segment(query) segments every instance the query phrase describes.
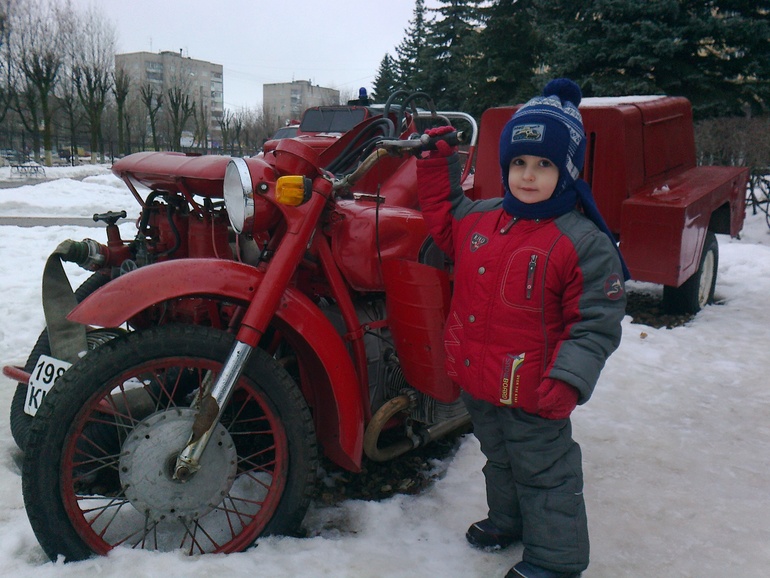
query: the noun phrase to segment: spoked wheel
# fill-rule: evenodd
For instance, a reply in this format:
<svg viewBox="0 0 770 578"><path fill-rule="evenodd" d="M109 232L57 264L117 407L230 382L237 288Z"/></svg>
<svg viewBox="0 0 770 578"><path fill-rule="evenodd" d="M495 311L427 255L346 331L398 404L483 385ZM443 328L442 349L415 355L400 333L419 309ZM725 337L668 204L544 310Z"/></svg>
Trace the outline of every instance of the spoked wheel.
<svg viewBox="0 0 770 578"><path fill-rule="evenodd" d="M62 376L44 400L31 429L23 466L23 493L28 516L40 544L51 559L81 560L94 554L105 554L117 546L163 551L180 550L189 555L245 550L263 533L294 533L301 523L310 500L317 468L317 451L311 415L296 384L274 359L261 349L254 352L200 461L201 469L184 483L173 478L176 457L189 439L197 410L190 408L205 385L216 378L233 342L233 336L215 330L192 326L166 326L123 336L91 352Z"/></svg>

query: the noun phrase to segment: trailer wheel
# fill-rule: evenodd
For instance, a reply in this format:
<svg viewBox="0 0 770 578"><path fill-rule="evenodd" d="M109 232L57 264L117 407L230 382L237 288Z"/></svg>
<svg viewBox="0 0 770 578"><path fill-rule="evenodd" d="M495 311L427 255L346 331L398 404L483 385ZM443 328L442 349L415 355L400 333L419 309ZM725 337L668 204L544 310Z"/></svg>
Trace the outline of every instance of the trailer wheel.
<svg viewBox="0 0 770 578"><path fill-rule="evenodd" d="M24 452L33 417L25 413L24 408L27 396L27 383L18 383L10 407L10 425L12 436L18 447ZM38 338L24 366L24 371L31 374L41 354L50 356L51 352L47 329L44 329ZM98 289L110 281L110 277L99 273L94 273L82 283L74 293L78 304ZM93 349L118 333L113 331L111 335L108 330L102 330L100 335L86 335L89 350Z"/></svg>
<svg viewBox="0 0 770 578"><path fill-rule="evenodd" d="M663 296L663 305L666 312L677 314L686 313L695 314L709 304L713 303L718 267L718 244L716 236L712 231L708 231L706 236L698 270L679 287L665 286Z"/></svg>

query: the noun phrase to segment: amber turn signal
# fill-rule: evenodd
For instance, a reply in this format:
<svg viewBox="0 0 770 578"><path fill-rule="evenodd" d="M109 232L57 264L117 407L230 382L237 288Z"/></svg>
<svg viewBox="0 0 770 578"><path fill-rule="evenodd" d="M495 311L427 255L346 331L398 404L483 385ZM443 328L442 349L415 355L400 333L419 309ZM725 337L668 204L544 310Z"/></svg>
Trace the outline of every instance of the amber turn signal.
<svg viewBox="0 0 770 578"><path fill-rule="evenodd" d="M300 175L292 175L288 176L283 176L278 179L276 185L276 201L281 204L292 206L298 206L304 202L309 198L309 180Z"/></svg>

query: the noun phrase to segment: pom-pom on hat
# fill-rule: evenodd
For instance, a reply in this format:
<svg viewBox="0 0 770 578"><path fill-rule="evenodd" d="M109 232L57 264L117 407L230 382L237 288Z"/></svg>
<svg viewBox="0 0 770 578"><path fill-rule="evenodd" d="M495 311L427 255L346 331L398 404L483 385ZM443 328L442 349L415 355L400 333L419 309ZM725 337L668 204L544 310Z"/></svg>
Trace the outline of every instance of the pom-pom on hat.
<svg viewBox="0 0 770 578"><path fill-rule="evenodd" d="M577 179L585 161L586 139L581 116L578 109L583 94L577 84L566 78L559 78L551 81L544 88L543 95L531 99L517 111L503 129L500 140L499 152L504 188L508 191L508 169L513 158L523 155L529 155L547 158L557 166L560 173L554 196L558 195Z"/></svg>

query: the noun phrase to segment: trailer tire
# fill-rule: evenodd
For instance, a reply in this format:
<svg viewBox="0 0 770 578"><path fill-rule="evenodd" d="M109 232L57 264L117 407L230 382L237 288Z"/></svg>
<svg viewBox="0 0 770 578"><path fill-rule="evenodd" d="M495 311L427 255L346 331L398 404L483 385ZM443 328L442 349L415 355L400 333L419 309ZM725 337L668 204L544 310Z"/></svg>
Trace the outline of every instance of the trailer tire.
<svg viewBox="0 0 770 578"><path fill-rule="evenodd" d="M12 436L18 447L24 452L33 418L24 411L27 394L27 384L18 382L12 399L10 409L10 425ZM47 329L43 329L26 361L24 368L24 372L31 373L35 366L40 355L51 355ZM79 303L110 280L109 276L97 272L93 274L84 281L74 293L76 300ZM93 349L105 340L103 339L91 339L87 337L89 349Z"/></svg>
<svg viewBox="0 0 770 578"><path fill-rule="evenodd" d="M663 305L666 312L674 314L696 314L707 305L713 303L718 267L718 242L716 236L712 231L707 231L699 266L696 272L679 287L665 286L663 296Z"/></svg>

